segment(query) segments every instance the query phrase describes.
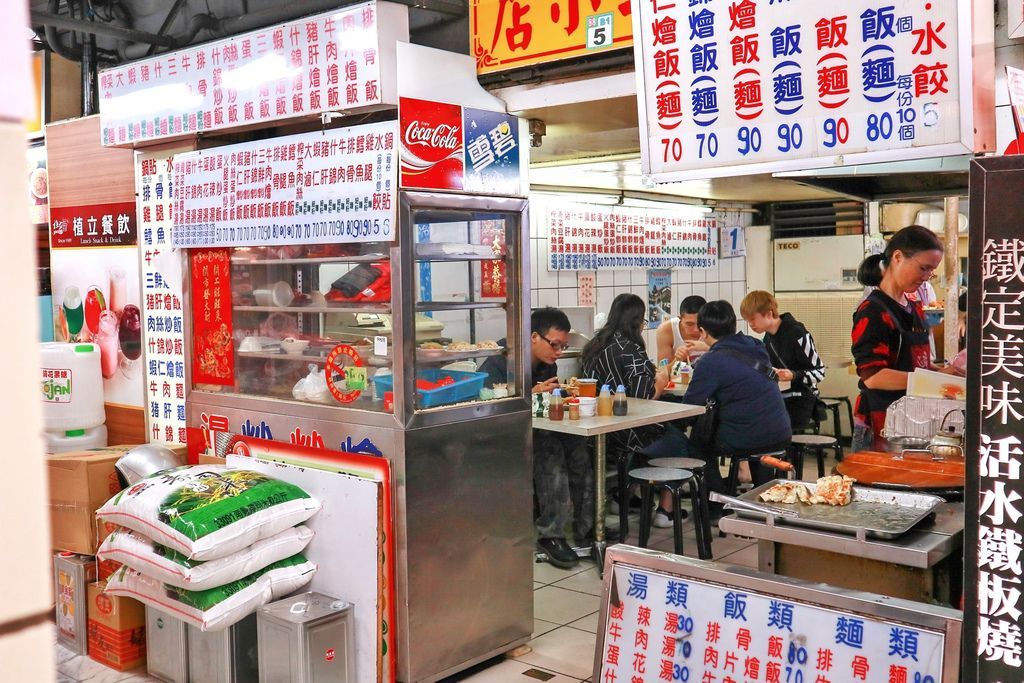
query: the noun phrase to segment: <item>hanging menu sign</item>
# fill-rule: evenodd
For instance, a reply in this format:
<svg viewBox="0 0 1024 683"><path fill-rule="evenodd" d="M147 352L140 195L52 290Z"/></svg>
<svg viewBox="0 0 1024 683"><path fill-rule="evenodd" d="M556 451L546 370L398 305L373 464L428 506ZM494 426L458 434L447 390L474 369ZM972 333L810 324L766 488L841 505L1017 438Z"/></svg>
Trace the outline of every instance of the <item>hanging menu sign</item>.
<svg viewBox="0 0 1024 683"><path fill-rule="evenodd" d="M670 210L566 203L548 208L546 216L550 237L548 270L588 270L668 268L680 267L708 269L717 266L717 220L699 210L676 205Z"/></svg>
<svg viewBox="0 0 1024 683"><path fill-rule="evenodd" d="M970 92L972 79L969 3L926 0L659 0L634 3L635 54L643 90L639 94L643 171L663 181L921 158L973 152L974 138Z"/></svg>
<svg viewBox="0 0 1024 683"><path fill-rule="evenodd" d="M396 104L394 82L382 82L382 76L394 62L394 41L408 39L406 9L385 3L366 2L103 70L99 73L101 133L103 145L122 145L244 126L255 126L288 118Z"/></svg>
<svg viewBox="0 0 1024 683"><path fill-rule="evenodd" d="M801 587L764 578L731 575L706 563L692 562L696 575L715 576L721 583L690 576L691 562L665 562L673 571L650 569L652 553L645 557L628 548L608 554L613 560L605 582L612 578L609 602L602 608L593 680L604 682L656 681L805 683L895 683L940 683L954 680L959 649L959 623L952 609L934 608L943 614L939 620L904 608L884 613L867 594L831 598L846 603L842 609L795 599ZM617 555L638 555L636 567L628 560L613 561ZM829 594L816 590L820 600L829 600ZM756 590L739 585L744 583L760 586ZM922 626L920 622L932 622L936 628ZM864 611L851 611L850 602Z"/></svg>
<svg viewBox="0 0 1024 683"><path fill-rule="evenodd" d="M173 165L173 153L165 151L140 154L136 160L136 188L138 196L140 270L142 275L142 291L143 342L145 357L145 392L148 424L147 437L150 441L178 444L187 444L186 425L186 392L185 370L187 363L183 325L183 299L182 252L171 246L171 181Z"/></svg>
<svg viewBox="0 0 1024 683"><path fill-rule="evenodd" d="M393 121L277 138L179 155L174 160L173 245L179 247L287 245L394 240L395 230L397 181L396 128Z"/></svg>

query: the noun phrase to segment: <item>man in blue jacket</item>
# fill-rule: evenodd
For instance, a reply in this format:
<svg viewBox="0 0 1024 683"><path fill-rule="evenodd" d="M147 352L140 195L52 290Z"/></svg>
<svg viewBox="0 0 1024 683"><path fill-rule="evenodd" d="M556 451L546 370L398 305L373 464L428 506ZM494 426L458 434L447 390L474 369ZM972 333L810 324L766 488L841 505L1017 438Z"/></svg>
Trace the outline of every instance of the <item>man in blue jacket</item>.
<svg viewBox="0 0 1024 683"><path fill-rule="evenodd" d="M720 454L770 452L788 447L792 434L789 417L764 345L756 339L736 331L737 320L733 307L725 300L706 303L698 312L698 325L702 339L711 348L694 367L692 378L683 400L687 404L704 405L708 398L714 398L718 405L719 422L715 440L715 452L692 454L709 462L705 475L709 490L724 493L725 487L716 461ZM771 479L771 470L756 463L752 473L756 485Z"/></svg>

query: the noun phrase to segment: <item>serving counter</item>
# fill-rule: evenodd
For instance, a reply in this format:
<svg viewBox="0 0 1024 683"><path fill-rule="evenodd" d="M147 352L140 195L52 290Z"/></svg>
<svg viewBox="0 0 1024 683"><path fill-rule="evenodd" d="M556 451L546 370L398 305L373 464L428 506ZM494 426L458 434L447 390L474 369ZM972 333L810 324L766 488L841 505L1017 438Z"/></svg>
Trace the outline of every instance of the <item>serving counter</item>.
<svg viewBox="0 0 1024 683"><path fill-rule="evenodd" d="M720 519L719 528L728 533L758 540L758 569L764 572L923 602L960 603L964 524L964 505L960 503L943 503L937 508L933 518L923 522L899 538L891 540L864 538L828 531L776 524L770 516L766 521L729 515Z"/></svg>

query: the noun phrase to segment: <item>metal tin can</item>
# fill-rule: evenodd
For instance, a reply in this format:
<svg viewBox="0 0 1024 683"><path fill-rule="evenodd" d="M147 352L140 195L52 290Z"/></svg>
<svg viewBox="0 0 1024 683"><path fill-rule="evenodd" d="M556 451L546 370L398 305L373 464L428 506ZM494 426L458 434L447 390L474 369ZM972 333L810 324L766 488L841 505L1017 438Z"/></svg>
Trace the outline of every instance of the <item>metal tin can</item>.
<svg viewBox="0 0 1024 683"><path fill-rule="evenodd" d="M87 653L88 636L87 625L87 607L86 584L96 579L96 566L93 557L61 551L54 556L54 572L56 608L56 621L59 642L77 654L83 655Z"/></svg>
<svg viewBox="0 0 1024 683"><path fill-rule="evenodd" d="M183 621L147 605L146 615L147 671L149 675L169 683L189 683L189 652L186 625Z"/></svg>
<svg viewBox="0 0 1024 683"><path fill-rule="evenodd" d="M257 614L259 649L259 683L319 683L325 681L336 683L355 683L354 610L352 604L316 592L310 592L284 599L262 607Z"/></svg>
<svg viewBox="0 0 1024 683"><path fill-rule="evenodd" d="M188 625L189 661L189 683L255 683L258 679L257 628L256 614L252 614L225 630L204 632L192 625Z"/></svg>

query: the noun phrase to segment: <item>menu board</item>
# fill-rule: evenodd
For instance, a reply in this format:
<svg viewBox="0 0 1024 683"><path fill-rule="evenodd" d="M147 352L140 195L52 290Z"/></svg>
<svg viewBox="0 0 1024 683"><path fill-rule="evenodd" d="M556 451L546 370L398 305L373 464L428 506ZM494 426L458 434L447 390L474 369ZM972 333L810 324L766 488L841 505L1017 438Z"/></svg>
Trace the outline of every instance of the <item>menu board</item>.
<svg viewBox="0 0 1024 683"><path fill-rule="evenodd" d="M173 152L144 152L136 158L136 183L139 224L138 238L142 289L143 344L145 357L145 379L144 386L147 422L147 437L150 441L178 444L187 444L186 423L186 357L183 323L182 251L171 247L171 207Z"/></svg>
<svg viewBox="0 0 1024 683"><path fill-rule="evenodd" d="M643 170L661 180L699 178L899 159L923 158L972 151L969 14L970 3L905 0L658 0L634 3L634 48L643 90L639 95Z"/></svg>
<svg viewBox="0 0 1024 683"><path fill-rule="evenodd" d="M939 683L943 681L946 634L897 621L823 607L783 597L617 563L613 565L615 591L620 602L608 604L602 614L606 619L600 626L598 659L593 680L605 683L640 681L689 681L791 683L865 682L872 683Z"/></svg>
<svg viewBox="0 0 1024 683"><path fill-rule="evenodd" d="M243 126L265 125L281 119L313 115L325 111L342 111L395 102L381 81L385 47L408 37L394 17L378 17L378 3L367 2L102 70L99 75L101 132L103 145L119 145ZM378 33L385 30L391 38L390 42Z"/></svg>
<svg viewBox="0 0 1024 683"><path fill-rule="evenodd" d="M395 234L397 180L396 129L394 121L276 138L178 155L174 159L173 246L180 247L246 246L290 245L394 240Z"/></svg>
<svg viewBox="0 0 1024 683"><path fill-rule="evenodd" d="M680 267L710 269L717 266L717 219L710 218L700 210L677 206L670 210L566 203L548 208L546 215L550 242L548 270L590 270L668 268Z"/></svg>

